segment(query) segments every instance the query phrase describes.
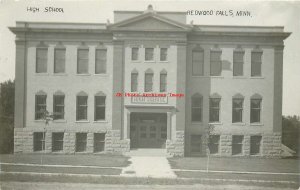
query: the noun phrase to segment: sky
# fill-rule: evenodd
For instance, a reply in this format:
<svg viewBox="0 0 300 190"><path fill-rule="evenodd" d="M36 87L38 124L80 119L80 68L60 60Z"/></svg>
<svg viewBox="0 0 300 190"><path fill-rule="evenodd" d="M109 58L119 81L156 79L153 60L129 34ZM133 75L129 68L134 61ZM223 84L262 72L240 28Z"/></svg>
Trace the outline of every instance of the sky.
<svg viewBox="0 0 300 190"><path fill-rule="evenodd" d="M153 1L137 0L105 0L75 1L65 0L55 1L45 0L41 1L35 0L0 0L0 82L10 79L14 79L15 72L15 51L14 34L9 31L8 26L15 26L16 21L58 22L100 23L106 23L108 18L113 23L113 11L118 10L125 10L144 11L150 3L156 11L182 11L186 12L190 10L204 11L208 10L229 12L229 10L238 11L250 11L251 16L239 17L208 15L187 15L187 23L193 20L194 24L205 25L242 25L265 26L284 26L286 32L292 32L289 38L285 40L283 78L283 115L300 115L300 23L300 1L236 1L210 1L188 0L157 0ZM63 8L63 13L55 12L44 12L45 7ZM27 11L31 7L35 7L39 8L39 12Z"/></svg>

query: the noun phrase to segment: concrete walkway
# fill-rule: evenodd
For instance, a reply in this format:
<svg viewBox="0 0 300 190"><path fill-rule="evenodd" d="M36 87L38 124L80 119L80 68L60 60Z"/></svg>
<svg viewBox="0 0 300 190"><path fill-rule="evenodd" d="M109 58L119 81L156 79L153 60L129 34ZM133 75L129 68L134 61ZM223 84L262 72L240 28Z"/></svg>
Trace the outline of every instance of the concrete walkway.
<svg viewBox="0 0 300 190"><path fill-rule="evenodd" d="M132 162L131 163L130 165L122 170L121 176L132 177L142 177L161 178L175 178L177 177L171 168L166 157L160 156L130 156L132 157L128 160Z"/></svg>

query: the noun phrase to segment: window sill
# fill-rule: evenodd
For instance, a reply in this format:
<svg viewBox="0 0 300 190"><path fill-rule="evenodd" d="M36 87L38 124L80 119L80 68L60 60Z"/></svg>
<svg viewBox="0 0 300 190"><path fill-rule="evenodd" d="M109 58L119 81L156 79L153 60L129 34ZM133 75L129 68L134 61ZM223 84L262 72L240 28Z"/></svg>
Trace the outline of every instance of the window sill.
<svg viewBox="0 0 300 190"><path fill-rule="evenodd" d="M251 76L250 79L264 79L266 77L258 76Z"/></svg>
<svg viewBox="0 0 300 190"><path fill-rule="evenodd" d="M147 60L146 62L146 60L143 62L148 63L155 63L155 61L153 60Z"/></svg>
<svg viewBox="0 0 300 190"><path fill-rule="evenodd" d="M106 73L102 73L104 74L94 74L94 76L101 77L106 77L110 76Z"/></svg>
<svg viewBox="0 0 300 190"><path fill-rule="evenodd" d="M223 80L224 76L210 76L210 78L222 78Z"/></svg>
<svg viewBox="0 0 300 190"><path fill-rule="evenodd" d="M142 61L138 60L131 60L132 63L140 63Z"/></svg>
<svg viewBox="0 0 300 190"><path fill-rule="evenodd" d="M200 75L192 75L192 78L210 78L208 76Z"/></svg>
<svg viewBox="0 0 300 190"><path fill-rule="evenodd" d="M233 79L246 79L248 77L242 76L232 76Z"/></svg>
<svg viewBox="0 0 300 190"><path fill-rule="evenodd" d="M204 123L200 121L199 122L195 121L194 121L193 122L192 120L191 125L202 125Z"/></svg>
<svg viewBox="0 0 300 190"><path fill-rule="evenodd" d="M48 76L50 74L48 73L35 73L36 76Z"/></svg>
<svg viewBox="0 0 300 190"><path fill-rule="evenodd" d="M96 120L98 121L93 121L93 123L108 123L108 121L106 120Z"/></svg>
<svg viewBox="0 0 300 190"><path fill-rule="evenodd" d="M169 63L169 61L160 61L162 60L158 61L161 63Z"/></svg>
<svg viewBox="0 0 300 190"><path fill-rule="evenodd" d="M53 76L67 76L69 74L63 73L53 73Z"/></svg>
<svg viewBox="0 0 300 190"><path fill-rule="evenodd" d="M212 125L223 125L223 123L219 122L210 122L207 124Z"/></svg>
<svg viewBox="0 0 300 190"><path fill-rule="evenodd" d="M92 75L88 73L84 74L78 74L77 72L76 76L89 76Z"/></svg>
<svg viewBox="0 0 300 190"><path fill-rule="evenodd" d="M243 122L238 122L236 123L232 123L232 125L239 126L245 126L247 124Z"/></svg>
<svg viewBox="0 0 300 190"><path fill-rule="evenodd" d="M53 120L53 123L67 123L67 120L61 119L57 119L59 120Z"/></svg>
<svg viewBox="0 0 300 190"><path fill-rule="evenodd" d="M78 121L75 121L75 123L89 123L91 121L87 120L82 120Z"/></svg>
<svg viewBox="0 0 300 190"><path fill-rule="evenodd" d="M263 126L265 124L259 123L250 123L250 126Z"/></svg>
<svg viewBox="0 0 300 190"><path fill-rule="evenodd" d="M43 120L34 120L34 122L40 122L38 123L44 122L45 123L47 121Z"/></svg>

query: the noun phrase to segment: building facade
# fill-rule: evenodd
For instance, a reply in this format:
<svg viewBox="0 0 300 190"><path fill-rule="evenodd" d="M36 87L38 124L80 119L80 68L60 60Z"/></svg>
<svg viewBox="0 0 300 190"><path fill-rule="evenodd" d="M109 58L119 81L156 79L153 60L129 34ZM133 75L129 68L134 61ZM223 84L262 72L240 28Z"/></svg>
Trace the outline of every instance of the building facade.
<svg viewBox="0 0 300 190"><path fill-rule="evenodd" d="M284 39L290 35L281 27L231 26L211 26L186 24L186 12L156 12L150 5L146 11L114 11L114 23L96 24L24 22L17 22L15 27L9 27L16 36L16 81L14 151L26 153L36 152L41 153L122 153L138 148L156 148L165 149L167 154L173 156L193 156L209 154L219 156L280 156L281 140L282 79ZM49 122L44 121L51 117Z"/></svg>

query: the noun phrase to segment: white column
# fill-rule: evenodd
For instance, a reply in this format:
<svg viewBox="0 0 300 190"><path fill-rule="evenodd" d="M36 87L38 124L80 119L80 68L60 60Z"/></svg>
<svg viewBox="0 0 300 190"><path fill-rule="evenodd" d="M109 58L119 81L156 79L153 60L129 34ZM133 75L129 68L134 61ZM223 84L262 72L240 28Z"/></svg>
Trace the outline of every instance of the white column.
<svg viewBox="0 0 300 190"><path fill-rule="evenodd" d="M171 112L167 112L167 139L170 140L171 140L171 132L172 124L171 115L172 113Z"/></svg>

